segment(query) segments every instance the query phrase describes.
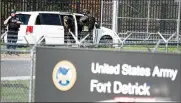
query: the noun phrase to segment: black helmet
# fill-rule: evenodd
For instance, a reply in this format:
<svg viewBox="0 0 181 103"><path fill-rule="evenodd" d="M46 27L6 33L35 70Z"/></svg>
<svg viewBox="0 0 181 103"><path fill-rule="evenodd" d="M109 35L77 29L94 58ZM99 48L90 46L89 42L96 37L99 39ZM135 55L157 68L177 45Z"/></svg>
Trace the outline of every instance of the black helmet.
<svg viewBox="0 0 181 103"><path fill-rule="evenodd" d="M16 13L16 10L12 9L11 12L12 13Z"/></svg>

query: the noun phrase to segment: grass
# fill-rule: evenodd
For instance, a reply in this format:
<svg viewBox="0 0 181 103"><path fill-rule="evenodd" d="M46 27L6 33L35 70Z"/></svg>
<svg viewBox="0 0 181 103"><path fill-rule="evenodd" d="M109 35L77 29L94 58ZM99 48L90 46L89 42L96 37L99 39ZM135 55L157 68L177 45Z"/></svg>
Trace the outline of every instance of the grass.
<svg viewBox="0 0 181 103"><path fill-rule="evenodd" d="M148 52L148 47L151 51L152 50L154 49L154 45L150 45L146 47L145 45L126 45L121 49L124 51L143 51ZM178 53L178 51L177 46L168 46L168 52L171 53ZM157 50L157 52L166 52L166 50L165 46L159 46ZM119 48L97 48L95 49L102 50L122 50ZM181 53L181 46L179 46L179 50Z"/></svg>
<svg viewBox="0 0 181 103"><path fill-rule="evenodd" d="M97 48L99 47L94 48L96 47L92 47L95 49L100 50L112 50L116 51L114 50L119 51L121 50L126 51L141 51L148 52L150 48L151 51L154 49L155 45L147 45L149 46L143 45L124 45L124 47L122 49L118 48L101 47ZM179 45L179 49L178 51L177 46L173 45L168 45L168 53L181 53L181 45ZM16 50L21 53L21 52L24 53L29 52L30 49L31 51L31 47L20 47L19 49L19 46ZM156 51L157 52L166 52L166 50L165 45L160 45ZM3 46L1 46L1 49L6 48Z"/></svg>
<svg viewBox="0 0 181 103"><path fill-rule="evenodd" d="M136 51L138 50L139 51L148 51L148 49L149 47L152 51L154 48L154 46L152 45L147 46L147 47L143 45L144 46L126 46L125 45L124 50L133 51L131 50ZM168 52L177 52L177 47L175 46L168 46ZM157 50L159 52L165 52L166 50L165 46L159 46ZM180 52L181 50L181 45L179 48Z"/></svg>
<svg viewBox="0 0 181 103"><path fill-rule="evenodd" d="M20 80L22 81L18 80L20 81L1 81L1 102L28 102L29 86L29 81L27 80Z"/></svg>

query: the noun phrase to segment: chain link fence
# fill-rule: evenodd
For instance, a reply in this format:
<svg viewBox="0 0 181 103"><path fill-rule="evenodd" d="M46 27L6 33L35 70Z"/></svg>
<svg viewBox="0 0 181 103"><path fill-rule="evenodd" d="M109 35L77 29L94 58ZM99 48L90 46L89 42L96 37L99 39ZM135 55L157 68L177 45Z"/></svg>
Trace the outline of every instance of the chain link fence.
<svg viewBox="0 0 181 103"><path fill-rule="evenodd" d="M163 44L167 44L168 41L170 44L179 46L180 38L181 35L180 30L181 30L180 25L180 11L181 13L180 3L175 0L156 0L158 1L152 0L120 0L122 1L117 1L118 8L116 9L117 11L116 16L117 14L117 31L120 37L125 39L126 37L127 42L125 43L136 44L152 44L156 45L159 41ZM147 42L144 41L146 40Z"/></svg>
<svg viewBox="0 0 181 103"><path fill-rule="evenodd" d="M43 40L40 44L27 46L20 44L17 43L13 45L17 46L16 50L6 49L7 43L3 42L1 42L1 102L23 102L34 101L34 94L35 90L34 86L35 82L35 73L36 69L35 65L36 57L35 59L36 54L35 50L37 46L42 47L48 47L46 46L52 47L56 47L60 48L65 47L74 48L78 48L91 49L100 50L125 51L144 51L148 52L150 48L151 49L155 49L153 45L149 47L144 46L132 45L126 45L122 47L124 48L116 48L111 46L114 44L108 43L104 43L96 44L89 42L91 43L85 43L85 42L80 44L74 43L67 43L63 45L46 45ZM176 47L168 47L168 51L169 53L173 52L178 53ZM157 52L165 52L166 49L163 47L159 48L158 48ZM71 40L74 41L75 43L75 40ZM106 41L106 40L107 39L103 40ZM8 53L11 52L11 54ZM69 42L71 41L70 39ZM117 44L120 45L122 44ZM181 47L180 50L181 52Z"/></svg>
<svg viewBox="0 0 181 103"><path fill-rule="evenodd" d="M80 34L77 40L70 32L69 35L65 35L65 39L63 44L59 45L50 44L46 44L45 40L42 36L38 42L40 43L36 44L20 43L22 42L15 43L13 39L11 42L7 42L7 39L1 39L0 43L1 49L1 102L25 102L34 101L34 94L35 90L34 86L35 82L35 75L36 69L35 65L36 57L35 59L36 54L35 50L37 46L42 47L48 47L46 46L54 47L63 48L61 47L78 48L91 49L100 50L123 51L159 52L172 53L181 53L181 36L179 36L179 43L175 38L177 37L176 33L176 19L178 15L177 13L178 3L174 3L170 6L166 5L157 5L155 3L162 4L161 0L156 1L152 0L150 10L153 13L149 16L155 19L147 19L148 0L140 2L144 0L138 0L133 2L133 0L123 0L118 4L120 5L118 21L119 25L118 36L119 43L115 44L112 41L109 36L106 36L100 40L100 42L92 38L97 38L92 36L85 33ZM103 28L105 26L111 29L113 25L112 24L112 14L113 4L112 0L103 0L105 1L97 4L102 4L102 12L101 10L102 17L101 19ZM163 18L170 19L163 15L165 14L160 12L156 13L156 11L160 11L165 12L170 11L167 16L171 15L171 10L173 10L174 21L170 20L165 20ZM153 15L158 15L162 15L162 19L156 20ZM149 29L147 29L147 20L149 20ZM3 31L2 37L7 35ZM168 7L166 11L163 11L165 7ZM147 31L153 31L152 33L148 33ZM159 28L156 26L161 25ZM0 20L3 21L5 18ZM25 38L23 37L17 37L20 38ZM17 49L12 49L15 47ZM37 2L33 5L34 5L39 2ZM5 0L3 1L5 4ZM171 2L172 0L168 0ZM127 14L126 9L128 12Z"/></svg>
<svg viewBox="0 0 181 103"><path fill-rule="evenodd" d="M18 51L19 53L19 55L6 55L3 53L1 53L1 102L26 102L29 100L28 95L29 97L30 83L30 73L32 68L31 67L31 60L28 53L25 54L20 51Z"/></svg>
<svg viewBox="0 0 181 103"><path fill-rule="evenodd" d="M1 59L1 102L28 102L29 100L30 88L30 77L32 67L31 66L31 59L32 61L30 54L31 47L27 46L22 44L16 43L18 37L16 36L18 35L10 35L14 33L10 33L8 41L5 39L3 39L3 36L7 36L5 31L5 33L1 36Z"/></svg>

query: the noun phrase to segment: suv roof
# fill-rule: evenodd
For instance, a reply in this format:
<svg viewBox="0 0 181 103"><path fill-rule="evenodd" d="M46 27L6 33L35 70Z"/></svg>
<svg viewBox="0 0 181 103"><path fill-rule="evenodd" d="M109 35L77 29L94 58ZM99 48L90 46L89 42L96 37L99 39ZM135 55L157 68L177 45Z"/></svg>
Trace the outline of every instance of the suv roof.
<svg viewBox="0 0 181 103"><path fill-rule="evenodd" d="M78 13L66 12L52 11L28 11L30 12L22 11L18 11L15 13L19 14L23 13L21 14L31 14L44 13L48 13L57 14L68 15L72 15L73 14L83 16L83 14Z"/></svg>

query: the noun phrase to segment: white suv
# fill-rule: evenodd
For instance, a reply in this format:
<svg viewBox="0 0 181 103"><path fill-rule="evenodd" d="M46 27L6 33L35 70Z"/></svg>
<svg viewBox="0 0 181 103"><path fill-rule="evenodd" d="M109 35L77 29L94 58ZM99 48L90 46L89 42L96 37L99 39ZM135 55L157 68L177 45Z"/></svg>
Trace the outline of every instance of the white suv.
<svg viewBox="0 0 181 103"><path fill-rule="evenodd" d="M18 12L16 13L17 15L23 23L20 27L20 29L18 33L18 39L17 43L22 44L35 44L43 35L45 39L45 44L54 44L52 45L60 44L64 44L65 42L64 30L63 21L63 17L66 16L71 16L75 19L77 19L74 21L78 21L78 20L82 15L83 14L64 12L58 12L40 11L35 11L33 12ZM101 27L102 28L98 30L98 34L97 32L93 34L94 43L100 43L100 40L105 38L106 37L110 37L110 41L111 39L113 44L118 42L116 34L111 30L107 28ZM5 35L4 40L6 43L7 41L7 35Z"/></svg>

